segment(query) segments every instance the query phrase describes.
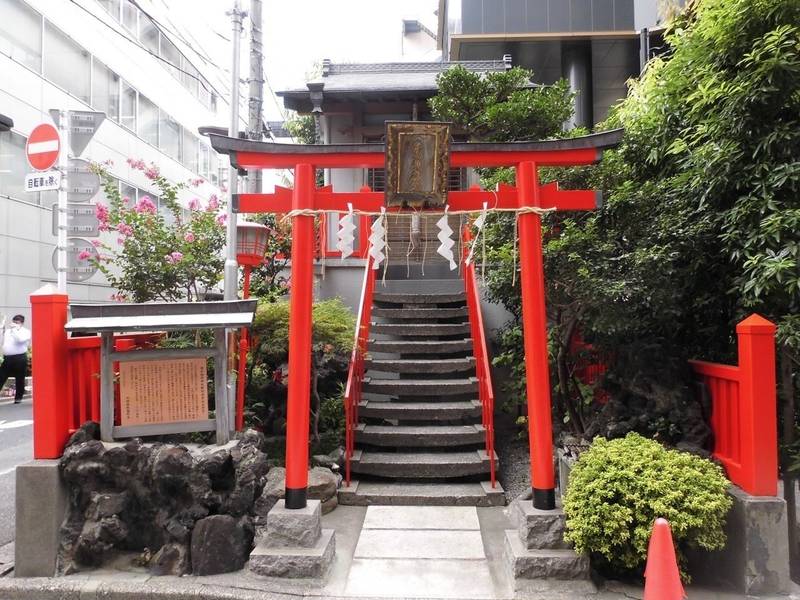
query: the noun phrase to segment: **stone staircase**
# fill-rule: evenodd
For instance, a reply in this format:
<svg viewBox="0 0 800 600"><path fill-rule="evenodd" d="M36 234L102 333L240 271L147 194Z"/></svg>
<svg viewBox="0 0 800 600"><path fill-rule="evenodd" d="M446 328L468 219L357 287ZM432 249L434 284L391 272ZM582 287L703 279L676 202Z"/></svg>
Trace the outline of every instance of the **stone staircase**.
<svg viewBox="0 0 800 600"><path fill-rule="evenodd" d="M386 287L376 284L365 367L366 375L363 386L363 398L358 408L359 422L355 437L357 447L351 459L351 470L359 480L340 490L339 503L352 505L397 504L497 506L505 503L500 483L491 488L489 458L485 450L485 432L481 422L481 411L463 284L460 279L446 280L387 281Z"/></svg>

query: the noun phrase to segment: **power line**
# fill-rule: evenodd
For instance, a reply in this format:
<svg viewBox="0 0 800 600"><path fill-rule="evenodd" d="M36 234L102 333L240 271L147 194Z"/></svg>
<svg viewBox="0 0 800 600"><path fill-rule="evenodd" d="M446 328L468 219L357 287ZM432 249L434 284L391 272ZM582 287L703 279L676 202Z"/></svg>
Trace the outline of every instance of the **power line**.
<svg viewBox="0 0 800 600"><path fill-rule="evenodd" d="M207 92L216 94L220 99L225 97L209 82L203 78L182 69L174 65L166 59L153 52L141 44L110 25L91 11L82 5L76 0L69 0L72 4L76 6L116 34L125 40L162 62L167 64L172 68L198 81ZM212 86L210 90L208 86Z"/></svg>

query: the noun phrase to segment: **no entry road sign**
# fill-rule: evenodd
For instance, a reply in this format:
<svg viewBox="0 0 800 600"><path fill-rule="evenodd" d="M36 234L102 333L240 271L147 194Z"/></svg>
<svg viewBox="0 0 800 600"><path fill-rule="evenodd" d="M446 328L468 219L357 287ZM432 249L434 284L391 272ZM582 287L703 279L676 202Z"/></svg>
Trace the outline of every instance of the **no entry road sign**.
<svg viewBox="0 0 800 600"><path fill-rule="evenodd" d="M26 156L31 168L41 171L47 170L54 166L58 159L60 148L60 138L57 129L49 124L40 124L34 128L29 137L26 146Z"/></svg>

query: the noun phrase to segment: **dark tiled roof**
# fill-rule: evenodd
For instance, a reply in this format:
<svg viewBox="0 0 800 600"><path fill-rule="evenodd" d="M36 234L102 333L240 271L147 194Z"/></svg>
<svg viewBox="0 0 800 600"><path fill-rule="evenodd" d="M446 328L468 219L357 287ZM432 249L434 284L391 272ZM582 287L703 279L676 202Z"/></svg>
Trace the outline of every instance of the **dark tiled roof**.
<svg viewBox="0 0 800 600"><path fill-rule="evenodd" d="M436 78L438 74L456 65L460 65L474 72L486 72L503 71L510 67L508 61L483 61L439 62L350 63L334 64L324 60L322 76L314 81L323 84L323 94L327 100L352 95L367 97L374 97L382 95L395 96L416 96L425 97L433 95L437 89ZM294 108L309 101L309 90L306 86L277 92L284 100L287 107Z"/></svg>

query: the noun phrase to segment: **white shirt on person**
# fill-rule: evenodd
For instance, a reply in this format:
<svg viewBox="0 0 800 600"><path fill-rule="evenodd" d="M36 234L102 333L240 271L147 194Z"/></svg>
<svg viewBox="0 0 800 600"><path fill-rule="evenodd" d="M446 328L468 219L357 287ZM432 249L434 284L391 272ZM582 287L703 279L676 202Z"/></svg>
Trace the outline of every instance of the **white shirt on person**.
<svg viewBox="0 0 800 600"><path fill-rule="evenodd" d="M2 346L3 355L8 356L26 354L31 342L31 332L23 326L16 327L8 326L2 331L3 335Z"/></svg>

